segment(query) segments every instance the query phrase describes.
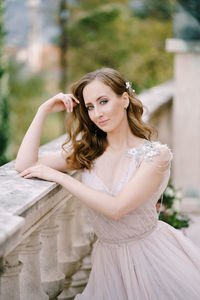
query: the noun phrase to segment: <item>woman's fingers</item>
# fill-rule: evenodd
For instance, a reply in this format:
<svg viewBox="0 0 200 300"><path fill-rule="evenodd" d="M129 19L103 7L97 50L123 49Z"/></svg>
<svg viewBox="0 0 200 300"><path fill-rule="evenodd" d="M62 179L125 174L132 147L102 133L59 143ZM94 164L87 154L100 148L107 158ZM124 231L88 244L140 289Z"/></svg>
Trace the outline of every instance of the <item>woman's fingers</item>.
<svg viewBox="0 0 200 300"><path fill-rule="evenodd" d="M19 175L24 178L27 179L34 177L36 177L44 180L51 181L56 181L56 178L58 171L54 170L55 169L50 168L47 166L40 164L38 164L28 168L20 173Z"/></svg>
<svg viewBox="0 0 200 300"><path fill-rule="evenodd" d="M73 96L72 95L72 99L78 104L81 102Z"/></svg>
<svg viewBox="0 0 200 300"><path fill-rule="evenodd" d="M69 112L72 112L73 111L73 107L80 103L78 99L77 99L71 94L65 94L67 95L63 95L64 99L64 102L67 108L68 113Z"/></svg>
<svg viewBox="0 0 200 300"><path fill-rule="evenodd" d="M71 112L71 104L72 100L70 99L68 95L63 95L63 101L65 105L67 112Z"/></svg>
<svg viewBox="0 0 200 300"><path fill-rule="evenodd" d="M73 107L80 103L79 100L74 97L73 94L67 94L59 93L47 101L46 105L50 107L48 108L50 111L51 112L61 111L66 109L67 112L71 112L73 111Z"/></svg>
<svg viewBox="0 0 200 300"><path fill-rule="evenodd" d="M19 174L20 176L27 179L30 178L37 177L41 178L43 173L42 168L42 166L40 165L35 165L37 166L33 166L23 171Z"/></svg>
<svg viewBox="0 0 200 300"><path fill-rule="evenodd" d="M23 174L21 172L19 175L24 178L28 179L29 178L35 177L33 174L33 172L29 171Z"/></svg>
<svg viewBox="0 0 200 300"><path fill-rule="evenodd" d="M31 167L33 168L29 168L23 171L19 174L21 177L28 178L34 177L35 174L36 176L37 170L39 168L35 167Z"/></svg>

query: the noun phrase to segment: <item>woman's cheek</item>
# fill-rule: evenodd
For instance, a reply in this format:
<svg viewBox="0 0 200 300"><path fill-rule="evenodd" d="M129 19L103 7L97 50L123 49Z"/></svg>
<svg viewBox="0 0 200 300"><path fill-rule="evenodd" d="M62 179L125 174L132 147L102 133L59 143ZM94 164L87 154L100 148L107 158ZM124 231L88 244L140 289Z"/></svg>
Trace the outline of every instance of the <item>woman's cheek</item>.
<svg viewBox="0 0 200 300"><path fill-rule="evenodd" d="M91 121L97 125L96 119L95 119L93 111L89 111L91 112L88 112L89 117Z"/></svg>

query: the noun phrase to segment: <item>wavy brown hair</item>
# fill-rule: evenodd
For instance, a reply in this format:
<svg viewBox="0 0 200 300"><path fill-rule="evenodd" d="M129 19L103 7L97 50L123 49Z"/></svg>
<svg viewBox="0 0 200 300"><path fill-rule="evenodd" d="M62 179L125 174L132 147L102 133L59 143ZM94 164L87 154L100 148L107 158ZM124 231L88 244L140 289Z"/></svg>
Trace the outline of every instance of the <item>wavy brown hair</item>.
<svg viewBox="0 0 200 300"><path fill-rule="evenodd" d="M113 90L119 97L125 92L127 92L129 96L129 105L127 109L127 118L132 133L136 136L149 140L151 140L154 133L158 137L158 132L153 126L142 121L142 116L144 107L141 101L135 97L135 95L131 88L126 89L126 79L117 71L111 68L103 68L84 75L81 79L74 83L71 88L73 95L81 102L74 107L73 111L67 119L66 122L66 128L68 135L67 140L63 143L62 147L64 151L71 152L66 159L67 164L70 170L92 169L93 161L103 153L107 146L107 133L98 128L90 119L84 102L83 93L84 87L93 81L93 80L98 79ZM68 151L64 148L66 144L69 148Z"/></svg>

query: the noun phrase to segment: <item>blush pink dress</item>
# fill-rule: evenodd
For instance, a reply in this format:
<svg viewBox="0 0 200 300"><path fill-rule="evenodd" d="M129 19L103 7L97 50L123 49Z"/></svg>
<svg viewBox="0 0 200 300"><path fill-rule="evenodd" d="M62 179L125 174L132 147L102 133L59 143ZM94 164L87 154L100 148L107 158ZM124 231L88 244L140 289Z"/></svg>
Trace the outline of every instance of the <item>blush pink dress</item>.
<svg viewBox="0 0 200 300"><path fill-rule="evenodd" d="M137 147L121 151L114 156L109 151L105 151L100 157L95 160L94 166L91 171L85 170L82 173L82 182L87 185L99 191L113 195L117 195L120 191L132 177L142 163L147 166L152 163L162 175L162 182L149 199L119 220L113 220L91 209L88 209L91 223L98 238L95 243L92 255L92 268L87 285L81 294L76 295L75 300L200 300L200 249L188 238L183 233L164 222L158 220L158 214L156 210L156 203L166 188L170 175L170 167L173 156L172 152L166 144L162 144L158 141L148 141L146 140ZM141 183L143 188L145 191L145 184Z"/></svg>

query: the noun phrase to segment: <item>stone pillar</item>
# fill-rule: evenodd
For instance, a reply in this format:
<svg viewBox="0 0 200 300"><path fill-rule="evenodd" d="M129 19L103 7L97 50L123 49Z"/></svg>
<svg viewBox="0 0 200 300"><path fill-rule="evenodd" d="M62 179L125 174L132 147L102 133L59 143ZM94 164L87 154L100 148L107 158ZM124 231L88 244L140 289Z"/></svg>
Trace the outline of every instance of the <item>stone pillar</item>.
<svg viewBox="0 0 200 300"><path fill-rule="evenodd" d="M84 217L85 215L84 216L85 211L84 210L85 208L81 201L74 198L74 208L76 212L76 216L73 220L73 232L74 240L73 247L77 254L82 258L86 256L89 253L90 249L90 241L87 236L85 231L86 231L88 226L87 221Z"/></svg>
<svg viewBox="0 0 200 300"><path fill-rule="evenodd" d="M173 180L176 188L183 188L183 193L185 197L192 197L200 200L200 41L185 41L181 39L168 39L166 43L166 49L170 52L174 52L175 54L174 72L175 88L175 93L173 101L173 151L174 155L173 166Z"/></svg>
<svg viewBox="0 0 200 300"><path fill-rule="evenodd" d="M42 247L40 255L41 263L41 275L42 285L46 293L49 297L49 299L53 299L57 297L62 291L64 286L64 281L65 275L61 271L58 264L57 245L57 241L58 227L55 223L56 217L56 213L50 217L43 227L43 229L41 232L40 239L42 243Z"/></svg>
<svg viewBox="0 0 200 300"><path fill-rule="evenodd" d="M89 264L91 249L91 241L89 238L88 234L90 229L88 227L88 221L86 217L85 211L86 207L81 202L81 201L75 199L74 206L75 204L76 218L75 217L74 220L73 230L74 242L73 247L75 251L78 255L81 261L81 267L79 271L75 274L73 275L72 280L72 285L71 285L75 293L81 293L86 285L88 280L89 269L90 265Z"/></svg>
<svg viewBox="0 0 200 300"><path fill-rule="evenodd" d="M0 278L0 300L20 300L20 285L19 276L22 268L22 264L18 259L18 250L16 249L13 251L3 259L2 268L3 275Z"/></svg>
<svg viewBox="0 0 200 300"><path fill-rule="evenodd" d="M83 228L84 234L90 242L92 244L96 238L96 233L95 235L94 230L91 224L89 214L88 207L86 205L82 205L82 209L83 221L84 225Z"/></svg>
<svg viewBox="0 0 200 300"><path fill-rule="evenodd" d="M73 228L73 219L76 213L73 206L74 202L71 197L67 202L67 204L58 212L60 212L58 216L57 221L59 225L58 246L58 259L62 270L65 275L64 289L57 299L60 300L66 300L73 299L75 295L74 291L70 288L72 275L79 269L80 265L80 260L78 255L73 250L73 244L74 240L72 226Z"/></svg>
<svg viewBox="0 0 200 300"><path fill-rule="evenodd" d="M40 229L38 229L29 236L21 246L20 253L20 259L23 263L23 267L22 271L20 275L20 292L21 296L20 300L48 300L49 298L44 292L41 284L40 263L40 253L41 245L39 237Z"/></svg>

